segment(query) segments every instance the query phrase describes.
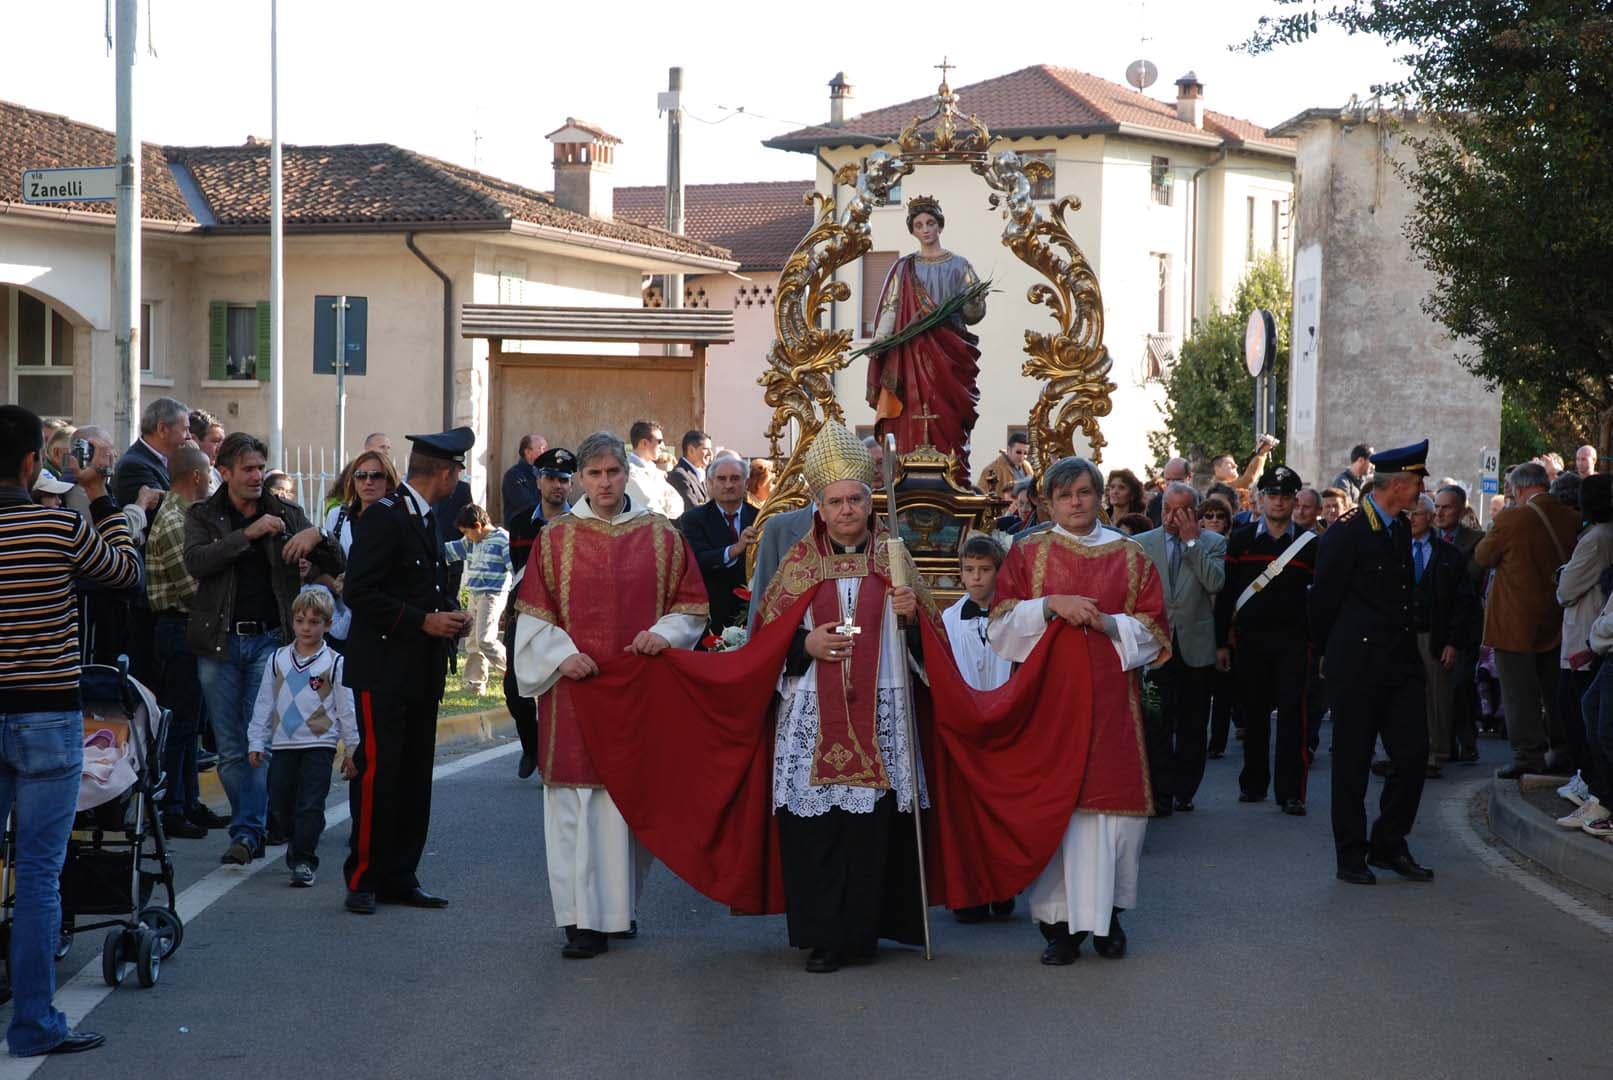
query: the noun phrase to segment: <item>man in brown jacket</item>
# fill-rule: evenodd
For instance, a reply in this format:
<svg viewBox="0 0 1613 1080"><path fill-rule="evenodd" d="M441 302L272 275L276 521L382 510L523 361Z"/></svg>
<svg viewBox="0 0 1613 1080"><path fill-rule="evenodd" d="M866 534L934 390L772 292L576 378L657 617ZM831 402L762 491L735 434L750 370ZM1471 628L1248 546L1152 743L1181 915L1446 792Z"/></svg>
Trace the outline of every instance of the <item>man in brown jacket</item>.
<svg viewBox="0 0 1613 1080"><path fill-rule="evenodd" d="M1546 469L1533 461L1516 466L1507 478L1516 504L1496 515L1491 531L1473 550L1476 563L1495 572L1486 606L1483 642L1493 649L1515 761L1496 775L1509 780L1547 768L1548 745L1564 746L1563 734L1550 706L1555 699L1562 613L1556 599L1556 574L1573 549L1580 515L1549 494Z"/></svg>
<svg viewBox="0 0 1613 1080"><path fill-rule="evenodd" d="M1028 454L1028 435L1020 431L1015 431L1009 434L1007 446L990 465L982 471L977 485L982 493L1006 499L1013 498L1015 483L1032 475L1025 462Z"/></svg>

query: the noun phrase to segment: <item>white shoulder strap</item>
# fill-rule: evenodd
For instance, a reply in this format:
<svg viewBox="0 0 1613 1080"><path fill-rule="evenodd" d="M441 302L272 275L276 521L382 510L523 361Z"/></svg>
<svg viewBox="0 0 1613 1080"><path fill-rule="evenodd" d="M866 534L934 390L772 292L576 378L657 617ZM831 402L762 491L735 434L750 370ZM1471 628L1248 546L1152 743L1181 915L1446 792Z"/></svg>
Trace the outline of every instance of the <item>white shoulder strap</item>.
<svg viewBox="0 0 1613 1080"><path fill-rule="evenodd" d="M1311 542L1316 539L1317 533L1307 530L1285 549L1241 594L1235 604L1234 615L1257 594L1282 572L1293 558Z"/></svg>

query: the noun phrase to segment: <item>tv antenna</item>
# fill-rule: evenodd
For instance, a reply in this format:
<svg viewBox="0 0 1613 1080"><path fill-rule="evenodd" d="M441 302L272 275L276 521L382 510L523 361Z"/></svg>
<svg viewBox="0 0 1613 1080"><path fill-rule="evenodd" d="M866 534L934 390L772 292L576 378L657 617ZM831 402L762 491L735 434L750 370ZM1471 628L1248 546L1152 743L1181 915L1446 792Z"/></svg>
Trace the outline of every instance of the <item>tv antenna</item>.
<svg viewBox="0 0 1613 1080"><path fill-rule="evenodd" d="M1158 76L1157 67L1148 59L1138 59L1128 66L1126 72L1126 81L1140 92L1154 84ZM1147 32L1146 0L1138 0L1139 20L1141 30L1139 38L1140 49L1145 52L1151 39Z"/></svg>

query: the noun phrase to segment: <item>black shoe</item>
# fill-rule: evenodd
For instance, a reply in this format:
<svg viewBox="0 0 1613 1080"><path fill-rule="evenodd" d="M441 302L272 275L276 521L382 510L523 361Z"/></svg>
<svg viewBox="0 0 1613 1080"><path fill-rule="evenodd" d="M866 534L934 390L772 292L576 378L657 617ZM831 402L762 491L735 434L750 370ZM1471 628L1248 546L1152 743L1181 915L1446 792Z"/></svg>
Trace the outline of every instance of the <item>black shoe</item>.
<svg viewBox="0 0 1613 1080"><path fill-rule="evenodd" d="M376 897L381 903L394 904L419 908L434 909L446 908L450 902L447 898L433 895L422 890L418 885L411 889L397 893L380 894Z"/></svg>
<svg viewBox="0 0 1613 1080"><path fill-rule="evenodd" d="M1174 810L1178 812L1193 812L1195 808L1193 801L1189 799L1176 799L1174 803Z"/></svg>
<svg viewBox="0 0 1613 1080"><path fill-rule="evenodd" d="M810 950L805 965L805 970L810 973L831 973L839 970L844 965L846 958L842 950L826 948L815 948Z"/></svg>
<svg viewBox="0 0 1613 1080"><path fill-rule="evenodd" d="M1047 966L1067 966L1074 963L1079 957L1079 946L1086 936L1085 931L1073 935L1069 932L1065 923L1053 924L1039 923L1038 926L1048 944L1041 955L1040 962Z"/></svg>
<svg viewBox="0 0 1613 1080"><path fill-rule="evenodd" d="M1224 758L1224 751L1216 751L1212 750L1207 753L1207 758L1210 760L1216 760Z"/></svg>
<svg viewBox="0 0 1613 1080"><path fill-rule="evenodd" d="M1172 804L1168 798L1162 801L1156 801L1154 808L1154 816L1159 817L1170 816L1173 812Z"/></svg>
<svg viewBox="0 0 1613 1080"><path fill-rule="evenodd" d="M247 865L257 856L249 841L237 839L232 841L220 858L221 863L231 865Z"/></svg>
<svg viewBox="0 0 1613 1080"><path fill-rule="evenodd" d="M230 817L220 815L204 804L197 804L186 809L184 813L187 818L195 824L209 830L229 828Z"/></svg>
<svg viewBox="0 0 1613 1080"><path fill-rule="evenodd" d="M1014 913L1016 906L1016 901L1014 897L1010 897L1004 900L995 901L990 904L990 911L993 916L999 918L1008 918Z"/></svg>
<svg viewBox="0 0 1613 1080"><path fill-rule="evenodd" d="M1296 799L1286 800L1281 809L1285 814L1293 816L1305 816L1307 811L1305 803L1301 800Z"/></svg>
<svg viewBox="0 0 1613 1080"><path fill-rule="evenodd" d="M67 1035L57 1044L32 1056L70 1054L96 1049L105 1043L105 1036L97 1033L69 1029Z"/></svg>
<svg viewBox="0 0 1613 1080"><path fill-rule="evenodd" d="M1499 769L1494 774L1495 779L1510 780L1517 780L1526 775L1538 773L1541 769L1528 765L1516 763L1509 766Z"/></svg>
<svg viewBox="0 0 1613 1080"><path fill-rule="evenodd" d="M1386 759L1380 759L1373 762L1370 770L1373 775L1383 778L1387 778L1395 773L1395 769L1392 763Z"/></svg>
<svg viewBox="0 0 1613 1080"><path fill-rule="evenodd" d="M535 754L529 753L523 753L519 760L517 771L517 778L524 780L530 778L535 771L537 762Z"/></svg>
<svg viewBox="0 0 1613 1080"><path fill-rule="evenodd" d="M1430 764L1426 766L1425 779L1439 779L1443 778L1443 774L1439 765L1435 764Z"/></svg>
<svg viewBox="0 0 1613 1080"><path fill-rule="evenodd" d="M210 830L192 821L181 813L177 812L166 812L161 815L161 822L164 833L167 837L193 839L206 837Z"/></svg>
<svg viewBox="0 0 1613 1080"><path fill-rule="evenodd" d="M635 939L638 934L638 928L636 920L631 920L629 929L624 931L612 932L608 934L608 937L619 940L628 940Z"/></svg>
<svg viewBox="0 0 1613 1080"><path fill-rule="evenodd" d="M1347 883L1359 885L1370 885L1375 884L1376 878L1364 864L1350 867L1340 867L1336 873L1337 879Z"/></svg>
<svg viewBox="0 0 1613 1080"><path fill-rule="evenodd" d="M212 770L216 768L218 761L218 754L206 751L200 751L197 757L197 768L198 772L203 772Z"/></svg>
<svg viewBox="0 0 1613 1080"><path fill-rule="evenodd" d="M375 893L366 891L349 891L344 902L346 910L353 913L363 915L374 915L377 910L377 903Z"/></svg>
<svg viewBox="0 0 1613 1080"><path fill-rule="evenodd" d="M607 936L599 931L584 929L578 929L568 935L568 941L562 949L562 957L570 959L591 959L608 951L609 943Z"/></svg>
<svg viewBox="0 0 1613 1080"><path fill-rule="evenodd" d="M1093 935L1094 950L1101 956L1108 959L1122 959L1126 952L1127 938L1118 918L1119 909L1114 909L1107 935Z"/></svg>
<svg viewBox="0 0 1613 1080"><path fill-rule="evenodd" d="M1264 793L1256 794L1240 791L1238 798L1238 802L1251 803L1260 802L1264 801L1266 797Z"/></svg>
<svg viewBox="0 0 1613 1080"><path fill-rule="evenodd" d="M1405 851L1393 857L1385 859L1375 856L1369 856L1367 861L1370 866L1391 870L1406 880L1417 882L1432 882L1434 878L1434 871L1419 864Z"/></svg>
<svg viewBox="0 0 1613 1080"><path fill-rule="evenodd" d="M987 919L990 913L990 904L984 904L975 906L954 909L953 913L957 922L965 924L977 924Z"/></svg>

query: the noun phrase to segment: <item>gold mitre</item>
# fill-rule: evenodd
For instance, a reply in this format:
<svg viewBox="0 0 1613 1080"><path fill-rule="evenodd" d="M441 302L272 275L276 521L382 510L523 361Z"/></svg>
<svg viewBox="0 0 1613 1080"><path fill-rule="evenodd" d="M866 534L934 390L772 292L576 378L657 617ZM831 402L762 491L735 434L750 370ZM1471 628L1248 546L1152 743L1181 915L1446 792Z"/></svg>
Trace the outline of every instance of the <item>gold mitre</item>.
<svg viewBox="0 0 1613 1080"><path fill-rule="evenodd" d="M819 499L826 487L839 481L856 480L872 489L878 485L877 471L869 451L855 434L836 421L828 420L820 428L804 455L803 464L804 479L814 498Z"/></svg>

